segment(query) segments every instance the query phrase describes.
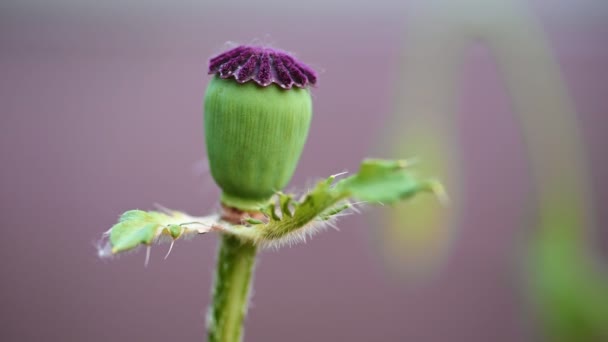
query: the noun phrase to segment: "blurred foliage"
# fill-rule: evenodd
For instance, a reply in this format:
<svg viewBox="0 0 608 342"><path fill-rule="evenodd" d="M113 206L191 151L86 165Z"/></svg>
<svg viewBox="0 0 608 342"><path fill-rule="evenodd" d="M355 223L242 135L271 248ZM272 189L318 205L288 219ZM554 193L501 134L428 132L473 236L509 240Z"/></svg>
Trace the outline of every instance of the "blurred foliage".
<svg viewBox="0 0 608 342"><path fill-rule="evenodd" d="M383 229L375 229L371 231L377 237L381 253L389 269L397 275L403 275L412 278L424 277L434 272L445 258L452 235L451 223L455 220L450 215L457 204L452 202L446 207L431 197L421 196L412 198L413 205L398 203L391 207L380 211L380 216L375 218L382 221ZM396 146L398 155L405 155L413 153L421 159L418 163L417 168L422 174L435 176L444 183L448 192L448 196L452 198L457 194L455 180L454 166L450 164L451 156L455 155L449 144L445 141L446 134L442 134L446 123L438 123L422 118L408 122L417 129L411 129L405 137L400 137L400 144Z"/></svg>
<svg viewBox="0 0 608 342"><path fill-rule="evenodd" d="M608 341L608 276L598 268L598 256L591 254L591 247L583 235L585 229L582 225L581 213L574 204L565 202L561 204L545 203L546 207L541 209L541 226L534 240L530 246L528 264L531 298L534 302L548 338L552 341Z"/></svg>

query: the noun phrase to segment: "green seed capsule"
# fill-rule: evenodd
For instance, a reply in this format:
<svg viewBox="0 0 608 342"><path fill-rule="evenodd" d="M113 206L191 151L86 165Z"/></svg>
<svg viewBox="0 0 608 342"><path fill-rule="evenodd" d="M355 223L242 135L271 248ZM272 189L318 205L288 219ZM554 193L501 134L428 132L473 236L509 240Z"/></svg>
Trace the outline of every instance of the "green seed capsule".
<svg viewBox="0 0 608 342"><path fill-rule="evenodd" d="M237 70L232 74L235 79L227 78L222 73L223 68L219 68L219 74L212 79L206 91L204 106L204 119L207 149L212 176L223 192L221 201L226 205L245 210L256 210L265 205L273 194L285 187L293 175L306 140L312 116L312 101L309 89L305 87L290 87L296 82L288 83L270 82L264 87L258 82L250 82L239 80ZM262 55L258 69L264 69L264 56ZM280 75L278 68L273 74Z"/></svg>

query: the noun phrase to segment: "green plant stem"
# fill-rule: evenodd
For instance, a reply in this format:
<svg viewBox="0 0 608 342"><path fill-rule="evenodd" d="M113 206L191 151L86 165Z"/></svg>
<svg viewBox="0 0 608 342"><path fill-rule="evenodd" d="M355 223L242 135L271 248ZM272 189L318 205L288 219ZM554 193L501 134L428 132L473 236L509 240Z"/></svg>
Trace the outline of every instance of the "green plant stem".
<svg viewBox="0 0 608 342"><path fill-rule="evenodd" d="M236 342L241 341L243 333L243 323L248 307L250 289L257 248L252 243L244 243L233 236L224 233L221 237L215 276L212 302L208 319L208 341L213 342Z"/></svg>

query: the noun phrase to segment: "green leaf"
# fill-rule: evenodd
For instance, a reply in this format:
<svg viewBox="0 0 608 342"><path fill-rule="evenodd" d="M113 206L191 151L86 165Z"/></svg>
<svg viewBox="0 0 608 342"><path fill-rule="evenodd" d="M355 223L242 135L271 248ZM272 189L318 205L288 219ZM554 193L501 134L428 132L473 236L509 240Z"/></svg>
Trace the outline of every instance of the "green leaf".
<svg viewBox="0 0 608 342"><path fill-rule="evenodd" d="M140 244L150 245L156 236L156 232L160 225L158 221L158 213L152 212L149 213L141 210L131 210L123 214L116 225L112 227L110 235L110 241L112 245L112 253L120 252L134 248Z"/></svg>
<svg viewBox="0 0 608 342"><path fill-rule="evenodd" d="M429 179L420 179L406 168L411 164L403 160L390 160L368 159L362 163L359 172L334 184L336 176L332 176L318 183L316 187L304 197L302 202L293 204L293 211L289 210L289 199L295 196L278 193L275 205L281 209L282 215L278 220L275 216L275 210L265 209L264 213L272 213L272 218L268 223L255 225L255 229L239 230L236 234L262 244L269 243L289 237L292 233L296 233L295 239L304 239L307 232L297 232L301 229L312 223L331 220L347 209L351 207L347 202L347 198L374 203L391 203L409 198L419 193L428 192L438 194L441 198L445 197L441 184L435 180Z"/></svg>
<svg viewBox="0 0 608 342"><path fill-rule="evenodd" d="M543 199L540 224L529 247L528 264L529 290L537 307L539 316L547 331L547 341L608 341L608 276L598 261L602 259L591 249L591 243L585 236L583 213L575 199L569 198L560 201L555 195L555 199Z"/></svg>
<svg viewBox="0 0 608 342"><path fill-rule="evenodd" d="M292 202L292 196L290 195L286 195L282 193L279 193L279 202L282 214L282 215L286 215L290 217L294 217L289 207Z"/></svg>
<svg viewBox="0 0 608 342"><path fill-rule="evenodd" d="M336 190L343 194L360 200L372 202L393 203L410 197L421 192L432 192L437 183L432 180L420 180L405 169L410 164L403 160L388 160L368 159L363 162L358 173L339 182L336 186Z"/></svg>
<svg viewBox="0 0 608 342"><path fill-rule="evenodd" d="M141 245L149 245L153 243L162 236L166 236L168 241L175 240L189 234L203 234L214 228L221 230L222 227L217 226L217 216L201 217L193 217L181 212L168 210L165 212L134 210L130 210L121 215L117 223L108 231L109 239L109 246L100 249L100 254L105 255L104 250L107 249L113 254L119 253L133 249Z"/></svg>
<svg viewBox="0 0 608 342"><path fill-rule="evenodd" d="M275 245L287 242L302 240L308 235L312 234L319 225L328 224L355 206L348 199L368 202L372 204L381 203L389 204L409 198L419 193L428 192L444 197L443 188L436 180L420 178L410 171L410 163L402 160L386 160L368 159L363 162L358 173L336 182L337 174L319 182L299 203L292 198L303 198L292 194L277 193L269 205L259 209L267 219L247 218L243 221L248 225L233 225L221 220L218 215L203 217L193 217L181 212L168 210L164 212L133 210L125 212L109 232L110 249L113 254L129 250L142 245L150 245L163 236L175 240L189 233L203 234L213 230L235 235L242 240L262 245Z"/></svg>

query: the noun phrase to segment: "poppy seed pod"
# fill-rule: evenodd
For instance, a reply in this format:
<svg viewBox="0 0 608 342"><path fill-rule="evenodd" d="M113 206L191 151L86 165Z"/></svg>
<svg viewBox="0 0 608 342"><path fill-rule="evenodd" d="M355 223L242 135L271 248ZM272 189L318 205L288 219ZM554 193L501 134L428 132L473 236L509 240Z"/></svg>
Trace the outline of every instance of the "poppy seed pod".
<svg viewBox="0 0 608 342"><path fill-rule="evenodd" d="M256 210L265 205L273 194L287 185L293 175L306 140L312 116L312 101L309 86L316 84L316 75L312 70L285 52L265 47L240 46L210 59L209 74L215 74L206 91L204 105L204 119L207 150L212 177L222 190L222 204L244 210Z"/></svg>

